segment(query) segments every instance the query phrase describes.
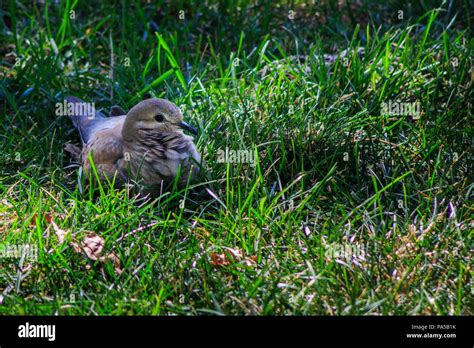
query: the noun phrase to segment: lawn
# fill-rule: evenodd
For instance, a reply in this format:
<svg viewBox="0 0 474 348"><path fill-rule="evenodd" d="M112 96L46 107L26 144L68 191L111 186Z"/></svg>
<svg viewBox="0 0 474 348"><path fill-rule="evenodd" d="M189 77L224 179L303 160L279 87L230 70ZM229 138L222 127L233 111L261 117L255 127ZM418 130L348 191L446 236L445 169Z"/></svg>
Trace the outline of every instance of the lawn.
<svg viewBox="0 0 474 348"><path fill-rule="evenodd" d="M126 0L109 2L63 1L9 1L1 1L1 13L0 226L0 314L122 315L474 315L472 268L473 236L473 182L472 59L473 1L343 1L209 1L148 1ZM155 199L138 194L133 186L118 188L83 181L79 164L63 149L67 143L80 144L80 138L67 117L56 116L55 110L68 94L80 97L108 114L110 107L118 104L127 111L140 100L155 97L170 99L182 109L186 121L200 131L194 141L204 160L201 179L183 188L175 188ZM100 249L91 251L91 242Z"/></svg>

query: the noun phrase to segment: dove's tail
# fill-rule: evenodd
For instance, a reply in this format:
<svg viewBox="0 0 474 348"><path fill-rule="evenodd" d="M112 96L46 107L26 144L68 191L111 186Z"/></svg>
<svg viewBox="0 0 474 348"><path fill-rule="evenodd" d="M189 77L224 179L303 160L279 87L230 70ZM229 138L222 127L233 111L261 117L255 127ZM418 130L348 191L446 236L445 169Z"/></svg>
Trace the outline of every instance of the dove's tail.
<svg viewBox="0 0 474 348"><path fill-rule="evenodd" d="M90 103L85 102L79 98L72 96L68 96L65 98L66 104L65 102L66 113L73 123L78 130L83 143L87 143L94 129L96 124L101 121L105 118L101 113L96 111L94 105Z"/></svg>

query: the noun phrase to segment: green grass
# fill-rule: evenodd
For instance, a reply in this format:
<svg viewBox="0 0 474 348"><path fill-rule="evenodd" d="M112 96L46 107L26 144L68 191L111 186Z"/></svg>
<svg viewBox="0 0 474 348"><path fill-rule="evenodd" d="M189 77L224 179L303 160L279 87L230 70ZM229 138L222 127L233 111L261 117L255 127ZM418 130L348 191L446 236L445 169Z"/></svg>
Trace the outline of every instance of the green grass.
<svg viewBox="0 0 474 348"><path fill-rule="evenodd" d="M9 1L1 3L2 104L0 130L0 241L4 251L0 263L0 314L122 315L145 314L402 315L473 315L472 260L472 138L472 1L416 2L401 7L394 1L387 4L325 1L316 6L299 2L234 1L211 6L183 1L161 4L127 0L97 5L73 1L44 5ZM175 189L151 203L129 191L102 187L93 190L78 184L79 168L63 149L65 143L79 140L68 119L55 116L55 104L71 93L107 110L116 103L127 109L146 97L165 97L183 108L186 120L201 131L195 141L206 165L202 180L182 190ZM123 271L120 275L111 262L94 261L71 246L93 232L105 238L105 253L116 253ZM233 150L255 151L257 163L219 163L218 151ZM381 105L391 102L418 102L420 116L388 114ZM30 244L38 247L37 259L5 255L9 246ZM335 257L329 251L337 247L363 249L366 254ZM59 245L50 217L70 235ZM349 53L325 65L323 54L339 54L346 49ZM355 53L360 46L366 50L363 56ZM303 63L294 58L306 55Z"/></svg>

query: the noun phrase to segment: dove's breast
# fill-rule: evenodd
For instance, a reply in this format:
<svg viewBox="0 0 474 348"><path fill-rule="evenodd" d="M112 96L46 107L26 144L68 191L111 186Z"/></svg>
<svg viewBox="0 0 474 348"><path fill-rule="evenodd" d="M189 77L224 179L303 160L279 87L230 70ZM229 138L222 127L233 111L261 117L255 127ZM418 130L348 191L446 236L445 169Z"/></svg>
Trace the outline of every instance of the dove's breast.
<svg viewBox="0 0 474 348"><path fill-rule="evenodd" d="M125 142L124 147L124 153L130 153L131 159L128 164L134 176L142 179L143 183L147 185L161 185L163 180L164 184L168 184L174 180L176 176L180 173L180 183L186 183L188 179L188 175L191 174L191 180L194 178L198 168L197 163L200 163L201 158L197 151L192 138L179 132L161 133L142 131L135 141L131 142Z"/></svg>

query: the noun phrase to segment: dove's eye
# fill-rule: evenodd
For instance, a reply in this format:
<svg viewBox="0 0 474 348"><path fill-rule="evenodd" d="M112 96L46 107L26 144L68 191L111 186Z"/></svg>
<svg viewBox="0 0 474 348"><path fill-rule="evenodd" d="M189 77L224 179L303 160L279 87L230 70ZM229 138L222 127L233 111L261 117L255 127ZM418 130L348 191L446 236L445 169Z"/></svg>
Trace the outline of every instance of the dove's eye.
<svg viewBox="0 0 474 348"><path fill-rule="evenodd" d="M158 122L162 122L164 121L164 117L163 114L159 114L155 115L155 120Z"/></svg>

